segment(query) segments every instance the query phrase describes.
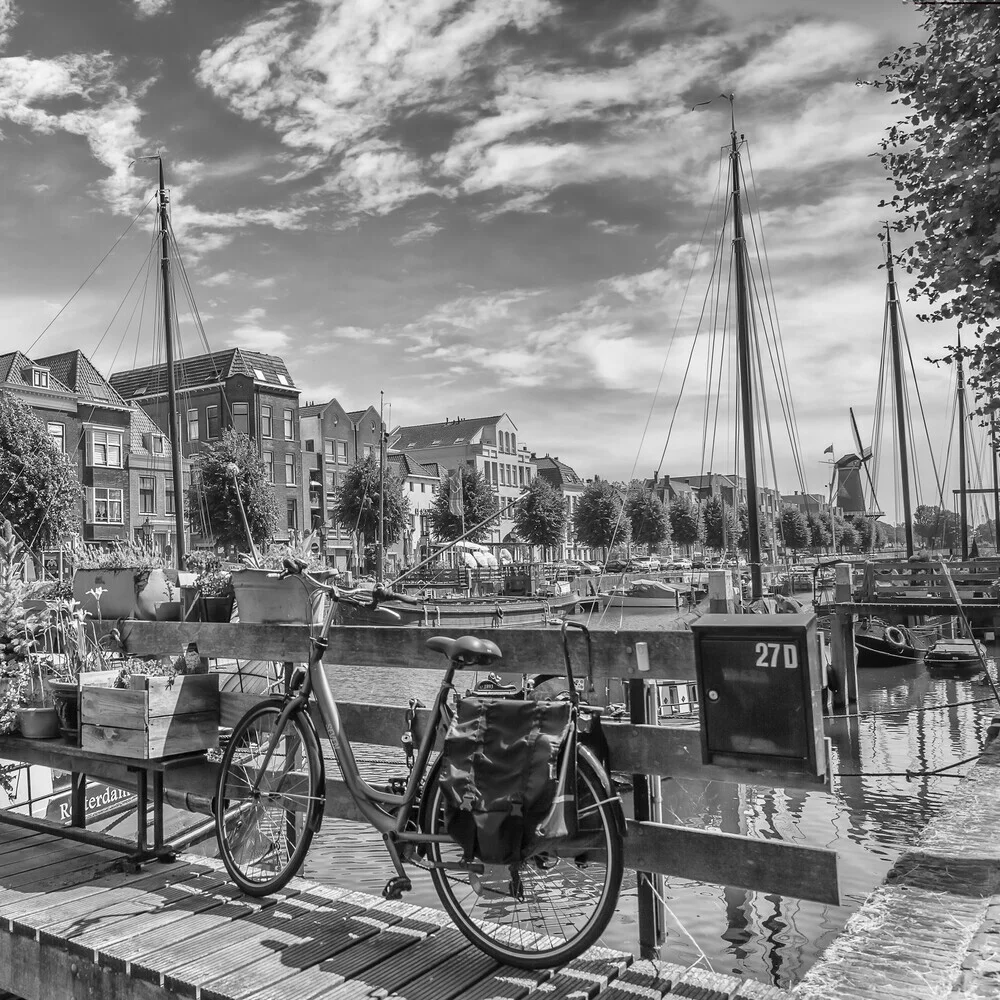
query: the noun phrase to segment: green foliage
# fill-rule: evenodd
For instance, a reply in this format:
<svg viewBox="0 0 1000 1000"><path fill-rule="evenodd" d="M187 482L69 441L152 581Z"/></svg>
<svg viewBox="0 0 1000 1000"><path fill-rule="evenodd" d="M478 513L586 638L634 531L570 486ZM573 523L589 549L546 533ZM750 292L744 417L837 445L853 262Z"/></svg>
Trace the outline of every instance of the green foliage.
<svg viewBox="0 0 1000 1000"><path fill-rule="evenodd" d="M338 492L334 508L334 516L340 525L350 531L358 531L367 539L374 542L378 538L380 514L380 480L379 461L375 455L370 455L349 469ZM382 481L384 485L384 498L382 502L385 545L390 545L398 540L409 519L409 501L404 495L402 481L391 468L386 467Z"/></svg>
<svg viewBox="0 0 1000 1000"><path fill-rule="evenodd" d="M134 539L118 539L107 545L84 542L78 535L70 539L66 546L73 569L145 569L162 568L165 564L164 555L150 545Z"/></svg>
<svg viewBox="0 0 1000 1000"><path fill-rule="evenodd" d="M896 228L916 231L917 239L900 255L908 272L915 276L910 296L925 296L933 308L926 319L955 319L973 329L978 340L971 353L975 373L968 380L980 395L995 400L1000 392L1000 336L995 319L1000 313L1000 166L996 153L1000 136L1000 79L996 71L1000 34L1000 4L926 6L926 42L902 47L879 63L882 75L872 83L892 96L902 116L881 141L881 161L897 191L888 202L901 217Z"/></svg>
<svg viewBox="0 0 1000 1000"><path fill-rule="evenodd" d="M960 546L960 518L956 513L937 506L919 505L913 513L913 531L921 540L925 548L954 548Z"/></svg>
<svg viewBox="0 0 1000 1000"><path fill-rule="evenodd" d="M666 509L660 499L647 489L641 481L635 480L630 486L626 495L624 510L629 523L633 542L646 545L649 553L658 545L670 540L670 524Z"/></svg>
<svg viewBox="0 0 1000 1000"><path fill-rule="evenodd" d="M563 540L568 518L567 503L557 490L544 478L536 476L528 485L520 502L515 509L514 520L516 534L527 544L553 548Z"/></svg>
<svg viewBox="0 0 1000 1000"><path fill-rule="evenodd" d="M241 517L237 492L242 499L253 540L260 548L275 535L278 524L278 504L273 485L268 482L266 470L253 442L248 435L231 428L226 430L220 441L209 445L193 457L192 485L187 494L187 513L192 527L200 534L214 537L217 544L230 548L248 550L250 546Z"/></svg>
<svg viewBox="0 0 1000 1000"><path fill-rule="evenodd" d="M704 539L705 526L700 504L691 497L681 495L674 499L669 506L668 510L671 533L674 542L687 546L691 546Z"/></svg>
<svg viewBox="0 0 1000 1000"><path fill-rule="evenodd" d="M832 541L830 528L831 520L830 515L821 515L810 513L807 517L807 522L809 534L809 545L814 548L821 549L828 547Z"/></svg>
<svg viewBox="0 0 1000 1000"><path fill-rule="evenodd" d="M849 523L842 520L838 520L837 527L837 543L839 548L843 551L848 551L857 549L859 542L859 538L856 529Z"/></svg>
<svg viewBox="0 0 1000 1000"><path fill-rule="evenodd" d="M810 533L806 517L801 510L792 505L785 505L782 509L780 515L780 525L781 535L785 547L795 552L805 548L810 544Z"/></svg>
<svg viewBox="0 0 1000 1000"><path fill-rule="evenodd" d="M78 531L82 490L77 471L70 456L57 450L44 425L30 408L7 391L0 391L0 517L10 521L16 533L34 549L52 547L63 535Z"/></svg>
<svg viewBox="0 0 1000 1000"><path fill-rule="evenodd" d="M589 483L578 501L574 517L574 528L578 539L582 544L591 548L606 550L615 544L625 545L629 539L630 526L624 514L621 492L612 484L604 479Z"/></svg>
<svg viewBox="0 0 1000 1000"><path fill-rule="evenodd" d="M703 505L703 515L705 527L705 544L719 551L735 548L740 533L739 524L736 512L730 506L726 504L721 496L710 496Z"/></svg>
<svg viewBox="0 0 1000 1000"><path fill-rule="evenodd" d="M496 525L498 508L496 495L481 472L472 467L464 466L460 468L462 496L462 509L464 513L464 524L468 540L475 542L481 541L487 537L491 528ZM459 538L463 533L463 517L450 510L450 497L451 483L439 490L429 515L429 519L433 533L439 540L448 541Z"/></svg>

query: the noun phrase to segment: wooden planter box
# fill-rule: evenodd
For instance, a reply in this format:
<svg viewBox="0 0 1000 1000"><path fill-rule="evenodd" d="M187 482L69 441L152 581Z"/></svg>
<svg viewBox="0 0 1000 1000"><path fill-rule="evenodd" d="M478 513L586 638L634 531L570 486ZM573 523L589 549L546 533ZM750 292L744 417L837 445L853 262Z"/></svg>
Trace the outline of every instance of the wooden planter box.
<svg viewBox="0 0 1000 1000"><path fill-rule="evenodd" d="M153 759L217 747L220 705L218 674L196 674L167 677L132 676L129 689L98 688L84 687L81 692L81 744L84 750L136 759Z"/></svg>

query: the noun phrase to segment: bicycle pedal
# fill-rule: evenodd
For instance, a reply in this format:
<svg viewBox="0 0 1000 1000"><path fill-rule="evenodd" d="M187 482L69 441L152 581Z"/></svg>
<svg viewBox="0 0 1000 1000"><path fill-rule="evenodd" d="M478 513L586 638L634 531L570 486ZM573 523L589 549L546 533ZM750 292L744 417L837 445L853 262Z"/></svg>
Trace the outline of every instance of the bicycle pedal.
<svg viewBox="0 0 1000 1000"><path fill-rule="evenodd" d="M382 896L387 899L394 900L400 900L404 892L412 890L412 882L410 878L406 876L396 876L388 880L382 892Z"/></svg>

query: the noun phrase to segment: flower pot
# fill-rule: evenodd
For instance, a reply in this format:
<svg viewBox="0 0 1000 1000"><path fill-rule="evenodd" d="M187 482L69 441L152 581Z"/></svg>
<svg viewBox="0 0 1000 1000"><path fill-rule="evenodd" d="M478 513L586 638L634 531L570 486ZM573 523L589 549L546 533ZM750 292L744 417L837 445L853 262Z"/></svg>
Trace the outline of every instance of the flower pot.
<svg viewBox="0 0 1000 1000"><path fill-rule="evenodd" d="M323 593L311 587L303 578L296 576L279 579L275 571L253 568L243 568L232 573L232 581L240 623L297 623L312 624L321 621Z"/></svg>
<svg viewBox="0 0 1000 1000"><path fill-rule="evenodd" d="M80 746L79 700L80 696L78 684L72 681L59 681L49 680L48 685L53 695L54 705L59 721L59 727L65 742L75 746Z"/></svg>
<svg viewBox="0 0 1000 1000"><path fill-rule="evenodd" d="M177 587L169 581L167 573L162 567L146 570L136 571L134 617L145 620L158 620L156 608L158 604L173 601L177 595Z"/></svg>
<svg viewBox="0 0 1000 1000"><path fill-rule="evenodd" d="M227 623L231 621L234 601L234 597L210 597L200 596L195 611L197 621Z"/></svg>
<svg viewBox="0 0 1000 1000"><path fill-rule="evenodd" d="M155 619L158 621L179 621L182 616L182 605L180 601L162 601L155 604Z"/></svg>
<svg viewBox="0 0 1000 1000"><path fill-rule="evenodd" d="M26 707L18 710L19 726L23 736L32 739L50 739L58 736L60 732L60 721L56 710L52 707Z"/></svg>

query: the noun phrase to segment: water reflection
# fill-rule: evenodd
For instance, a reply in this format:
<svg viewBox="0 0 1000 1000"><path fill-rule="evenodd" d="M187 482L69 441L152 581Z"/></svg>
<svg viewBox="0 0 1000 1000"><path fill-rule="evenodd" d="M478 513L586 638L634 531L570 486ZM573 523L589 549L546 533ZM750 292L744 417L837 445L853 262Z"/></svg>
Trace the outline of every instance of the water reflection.
<svg viewBox="0 0 1000 1000"><path fill-rule="evenodd" d="M860 701L852 717L828 721L835 774L851 775L835 779L833 794L675 779L663 781L664 821L837 850L843 906L838 907L674 878L665 880L667 938L661 957L684 965L704 956L714 969L781 986L793 985L809 969L915 836L941 808L957 781L925 773L978 754L991 718L997 712L996 703L958 704L990 696L990 690L967 679L930 676L921 664L860 672ZM368 827L328 820L307 860L306 875L377 894L392 871L380 839ZM405 704L413 694L428 702L437 686L436 673L331 669L331 680L339 698ZM609 946L637 951L636 885L628 875L618 912L603 941ZM438 906L428 878L420 876L408 901ZM968 764L945 773L959 776L973 765ZM655 617L645 616L640 627L654 627Z"/></svg>

